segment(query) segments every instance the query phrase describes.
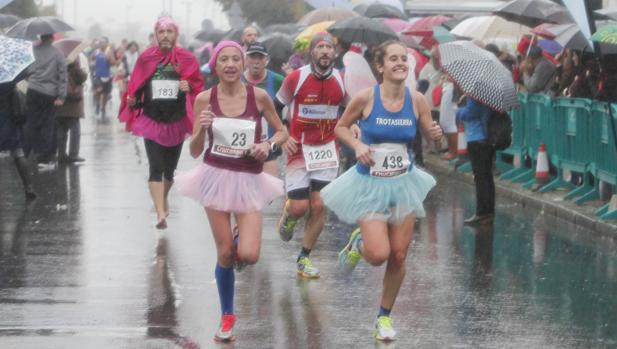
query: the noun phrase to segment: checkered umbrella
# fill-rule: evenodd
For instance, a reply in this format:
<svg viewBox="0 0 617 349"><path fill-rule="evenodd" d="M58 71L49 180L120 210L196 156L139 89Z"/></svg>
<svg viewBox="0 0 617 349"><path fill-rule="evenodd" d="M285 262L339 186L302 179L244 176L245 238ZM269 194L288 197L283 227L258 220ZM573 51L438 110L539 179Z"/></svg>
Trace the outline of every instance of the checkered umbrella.
<svg viewBox="0 0 617 349"><path fill-rule="evenodd" d="M477 101L499 111L508 111L519 107L516 90L511 73L492 53L483 49L468 41L456 41L438 45L439 61L443 70L464 93Z"/></svg>
<svg viewBox="0 0 617 349"><path fill-rule="evenodd" d="M32 48L33 44L29 41L19 39L15 39L0 35L0 47L3 47L0 51L0 83L9 82L14 79L35 60Z"/></svg>

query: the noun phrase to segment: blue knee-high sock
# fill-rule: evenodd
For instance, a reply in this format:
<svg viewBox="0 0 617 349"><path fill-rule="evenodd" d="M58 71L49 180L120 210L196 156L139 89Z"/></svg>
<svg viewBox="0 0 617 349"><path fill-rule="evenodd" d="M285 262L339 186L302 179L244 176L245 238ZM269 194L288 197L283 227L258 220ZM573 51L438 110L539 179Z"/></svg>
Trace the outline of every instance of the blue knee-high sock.
<svg viewBox="0 0 617 349"><path fill-rule="evenodd" d="M227 268L222 267L217 263L215 270L215 277L219 294L220 301L221 307L221 311L223 315L228 314L233 314L234 290L235 275L233 267Z"/></svg>

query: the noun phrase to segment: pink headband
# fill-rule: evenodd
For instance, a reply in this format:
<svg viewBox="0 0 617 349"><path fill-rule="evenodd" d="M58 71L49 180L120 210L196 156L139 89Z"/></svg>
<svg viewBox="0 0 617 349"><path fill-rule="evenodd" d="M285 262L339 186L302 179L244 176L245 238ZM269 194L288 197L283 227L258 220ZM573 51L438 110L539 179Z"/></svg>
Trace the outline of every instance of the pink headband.
<svg viewBox="0 0 617 349"><path fill-rule="evenodd" d="M244 65L244 51L242 47L237 42L228 40L223 41L219 42L215 48L213 53L208 63L211 73L214 74L215 70L216 62L221 51L225 48L232 47L238 49L241 53L242 61Z"/></svg>
<svg viewBox="0 0 617 349"><path fill-rule="evenodd" d="M173 18L166 16L164 16L159 18L155 24L154 31L155 29L155 36L159 29L163 28L165 29L170 27L174 29L177 35L178 33L179 35L179 31L177 23L175 22Z"/></svg>

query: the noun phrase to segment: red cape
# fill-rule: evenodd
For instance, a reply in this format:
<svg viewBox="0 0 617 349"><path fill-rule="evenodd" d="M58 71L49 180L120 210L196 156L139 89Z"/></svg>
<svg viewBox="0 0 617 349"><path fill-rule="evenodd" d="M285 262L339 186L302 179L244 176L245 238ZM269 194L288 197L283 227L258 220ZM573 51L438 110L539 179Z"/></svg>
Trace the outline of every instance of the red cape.
<svg viewBox="0 0 617 349"><path fill-rule="evenodd" d="M127 96L135 97L137 92L148 80L154 73L159 64L164 64L171 63L176 71L180 76L180 80L187 80L192 90L186 94L186 110L187 116L192 128L193 120L193 105L197 96L204 88L204 84L197 60L191 52L180 47L174 47L171 51L166 53L160 50L158 46L147 48L141 55L140 55L131 74L127 89L122 98L118 117L121 121L126 123L126 129L130 131L133 123L138 114L138 109L130 108L127 103Z"/></svg>

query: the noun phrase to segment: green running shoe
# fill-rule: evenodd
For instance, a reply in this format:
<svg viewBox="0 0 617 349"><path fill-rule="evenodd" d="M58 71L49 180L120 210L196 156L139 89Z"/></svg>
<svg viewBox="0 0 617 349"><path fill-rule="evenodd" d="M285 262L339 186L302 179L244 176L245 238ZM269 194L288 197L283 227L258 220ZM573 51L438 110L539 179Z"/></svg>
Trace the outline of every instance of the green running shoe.
<svg viewBox="0 0 617 349"><path fill-rule="evenodd" d="M378 316L375 326L374 336L376 340L388 342L386 341L392 341L395 339L396 333L392 326L393 321L390 316Z"/></svg>
<svg viewBox="0 0 617 349"><path fill-rule="evenodd" d="M288 213L289 201L287 201L284 207L282 215L278 222L277 227L278 232L281 239L286 242L291 240L293 236L294 231L294 227L297 225L298 219L290 216Z"/></svg>
<svg viewBox="0 0 617 349"><path fill-rule="evenodd" d="M320 273L318 269L312 265L311 260L307 257L301 257L297 263L297 274L304 278L311 279L315 279L320 277Z"/></svg>
<svg viewBox="0 0 617 349"><path fill-rule="evenodd" d="M352 232L347 245L339 252L338 259L339 267L341 271L348 272L352 272L356 265L361 260L362 256L357 248L357 240L361 239L360 229L358 228Z"/></svg>

